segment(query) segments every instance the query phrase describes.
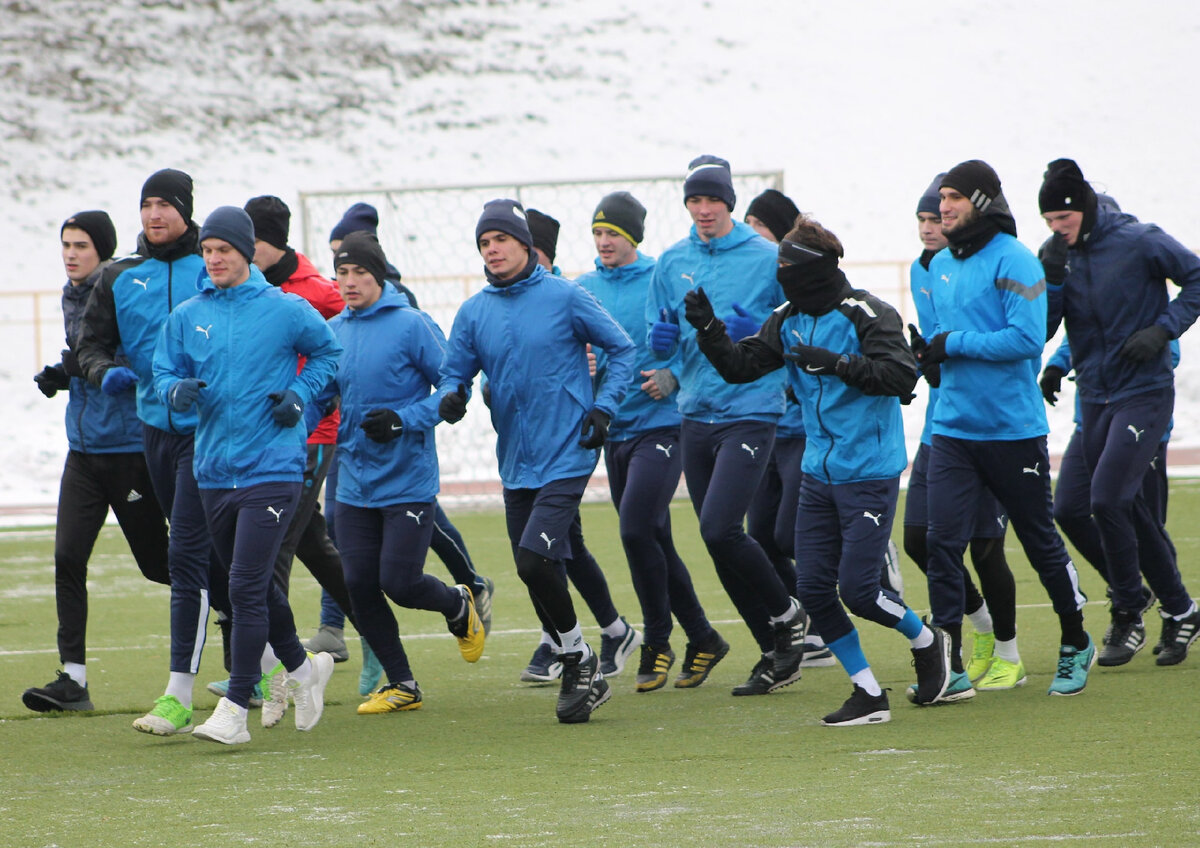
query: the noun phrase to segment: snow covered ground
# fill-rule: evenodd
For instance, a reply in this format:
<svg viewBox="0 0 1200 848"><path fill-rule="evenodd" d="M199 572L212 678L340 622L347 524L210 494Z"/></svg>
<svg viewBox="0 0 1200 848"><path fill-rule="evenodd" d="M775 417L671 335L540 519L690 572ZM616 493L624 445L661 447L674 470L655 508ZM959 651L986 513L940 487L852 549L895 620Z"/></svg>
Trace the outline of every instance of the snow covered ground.
<svg viewBox="0 0 1200 848"><path fill-rule="evenodd" d="M113 214L124 250L135 244L138 191L145 176L161 166L181 167L196 178L196 219L216 206L271 192L291 202L304 190L681 174L692 155L709 151L729 158L735 170L785 170L787 192L843 238L849 258L902 261L917 253L913 213L917 196L934 174L966 158L983 158L997 167L1025 242L1034 248L1047 234L1037 215L1036 194L1046 161L1069 155L1127 210L1200 248L1195 207L1200 171L1192 165L1198 127L1188 89L1200 75L1200 11L1184 0L1138 5L1111 0L926 4L748 0L585 3L581 0L302 0L190 4L177 0L58 0L5 4L0 26L0 238L10 249L0 292L58 289L62 278L55 235L63 217L82 208L105 208ZM10 435L0 449L0 505L53 503L64 447L60 404L36 393L25 348L13 343L0 365L0 392L10 403ZM1200 340L1184 339L1175 444L1200 446ZM1070 417L1061 402L1052 419L1052 446L1064 444ZM28 300L0 297L0 320L30 309Z"/></svg>

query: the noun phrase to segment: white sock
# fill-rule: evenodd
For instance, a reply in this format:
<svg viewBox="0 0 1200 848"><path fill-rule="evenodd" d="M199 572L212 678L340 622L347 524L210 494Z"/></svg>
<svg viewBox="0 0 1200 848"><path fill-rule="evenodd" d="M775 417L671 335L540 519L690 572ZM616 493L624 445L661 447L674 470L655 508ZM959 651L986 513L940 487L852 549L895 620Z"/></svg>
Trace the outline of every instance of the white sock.
<svg viewBox="0 0 1200 848"><path fill-rule="evenodd" d="M910 644L913 649L921 649L926 648L933 644L934 640L934 634L928 625L923 625L919 634L914 638L909 640Z"/></svg>
<svg viewBox="0 0 1200 848"><path fill-rule="evenodd" d="M306 656L303 663L297 669L288 671L289 677L293 680L300 682L306 681L311 675L313 668L310 659Z"/></svg>
<svg viewBox="0 0 1200 848"><path fill-rule="evenodd" d="M169 675L169 681L164 694L176 697L183 706L190 709L192 705L192 694L196 675L188 673L175 672L171 671Z"/></svg>
<svg viewBox="0 0 1200 848"><path fill-rule="evenodd" d="M1181 621L1194 613L1197 608L1195 601L1192 601L1187 611L1180 615L1172 616L1175 621Z"/></svg>
<svg viewBox="0 0 1200 848"><path fill-rule="evenodd" d="M989 610L985 601L975 612L968 613L968 617L977 633L991 633L994 629L992 618Z"/></svg>
<svg viewBox="0 0 1200 848"><path fill-rule="evenodd" d="M850 676L851 681L872 696L876 697L882 694L882 690L871 669L868 667Z"/></svg>
<svg viewBox="0 0 1200 848"><path fill-rule="evenodd" d="M63 671L75 682L80 686L86 688L87 684L86 677L86 666L81 663L68 663L63 663Z"/></svg>
<svg viewBox="0 0 1200 848"><path fill-rule="evenodd" d="M995 640L994 655L1011 663L1018 664L1020 660L1016 637L1011 640Z"/></svg>
<svg viewBox="0 0 1200 848"><path fill-rule="evenodd" d="M768 619L772 625L790 620L795 615L799 608L799 603L794 597L789 599L789 605L786 611L782 614L778 616L773 616Z"/></svg>
<svg viewBox="0 0 1200 848"><path fill-rule="evenodd" d="M546 631L542 629L541 635L540 644L549 645L554 651L558 652L558 646L554 641L550 634Z"/></svg>
<svg viewBox="0 0 1200 848"><path fill-rule="evenodd" d="M574 628L567 632L560 632L559 634L561 645L558 649L560 653L569 653L582 652L585 661L590 654L587 644L584 640L580 625L577 623Z"/></svg>
<svg viewBox="0 0 1200 848"><path fill-rule="evenodd" d="M260 668L263 674L269 674L279 663L278 658L269 642L265 647L260 662Z"/></svg>
<svg viewBox="0 0 1200 848"><path fill-rule="evenodd" d="M604 635L611 638L622 637L627 633L631 626L629 625L619 616L612 623L601 628Z"/></svg>

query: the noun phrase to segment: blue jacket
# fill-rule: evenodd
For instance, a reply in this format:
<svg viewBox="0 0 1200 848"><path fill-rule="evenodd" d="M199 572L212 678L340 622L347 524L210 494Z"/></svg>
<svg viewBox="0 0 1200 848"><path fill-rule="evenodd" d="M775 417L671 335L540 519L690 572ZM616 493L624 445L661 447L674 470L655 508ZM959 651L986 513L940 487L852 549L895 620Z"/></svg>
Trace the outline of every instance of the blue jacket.
<svg viewBox="0 0 1200 848"><path fill-rule="evenodd" d="M692 288L703 287L718 318L732 315L735 302L763 322L785 299L776 279L777 248L747 225L736 221L731 233L705 243L692 227L689 237L668 248L657 262L646 310L646 331L660 319L664 308L669 320L679 325L678 353L680 358L678 408L684 418L711 423L750 419L775 423L785 409L784 375L769 373L747 386L733 386L724 381L700 350L695 329L684 319L684 295Z"/></svg>
<svg viewBox="0 0 1200 848"><path fill-rule="evenodd" d="M461 383L469 388L477 372L485 371L491 387L491 421L498 435L496 449L502 483L507 488L539 488L550 482L591 474L600 453L578 446L584 416L595 406L612 416L618 410L632 380L637 349L619 324L580 285L549 273L539 266L525 279L502 288L489 284L462 304L455 318L441 372L448 392ZM608 356L605 378L594 393L588 370L585 345L589 343Z"/></svg>
<svg viewBox="0 0 1200 848"><path fill-rule="evenodd" d="M800 313L788 302L774 311L757 335L733 344L720 324L699 335L699 345L725 380L741 384L786 365L786 377L802 406L807 437L802 472L830 485L897 478L907 465L900 398L909 399L917 378L916 365L896 309L864 291L851 289L847 283L842 303L819 318ZM846 356L843 375L812 375L785 358L785 353L796 343L811 344Z"/></svg>
<svg viewBox="0 0 1200 848"><path fill-rule="evenodd" d="M932 301L932 278L928 269L923 266L919 257L910 265L910 290L916 308L917 326L926 340L932 337L934 323ZM923 444L930 445L932 441L932 425L939 389L927 385L928 395L925 418L920 440Z"/></svg>
<svg viewBox="0 0 1200 848"><path fill-rule="evenodd" d="M961 260L946 248L935 255L928 270L932 281L933 335L948 331L946 350L950 358L941 364L941 384L933 421L933 433L973 441L1028 439L1048 434L1048 426L1038 380L1041 353L1046 339L1046 286L1039 260L1013 236L1000 231L981 250Z"/></svg>
<svg viewBox="0 0 1200 848"><path fill-rule="evenodd" d="M161 403L166 404L169 391L181 378L198 378L208 385L200 391L196 405L199 417L195 443L194 472L199 488L239 489L259 483L301 481L306 463L306 430L303 419L293 427L283 428L274 422L269 394L291 389L307 405L333 376L342 349L321 315L302 298L270 285L256 267L251 266L249 280L229 289L216 288L206 274L201 280L201 293L177 307L165 321L153 360L154 388ZM298 356L307 357L303 369L297 374Z"/></svg>
<svg viewBox="0 0 1200 848"><path fill-rule="evenodd" d="M338 364L333 387L341 396L337 454L339 463L337 501L366 508L433 501L439 491L439 471L434 432L438 417L439 394L430 390L439 386L439 370L445 351L445 336L429 315L411 306L406 296L389 286L374 305L359 311L347 307L330 321L330 327L345 350ZM374 442L360 428L368 411L384 408L398 413L404 426L399 438L387 443Z"/></svg>
<svg viewBox="0 0 1200 848"><path fill-rule="evenodd" d="M636 262L616 268L606 268L598 258L595 270L576 279L622 327L637 346L636 366L627 393L610 425L609 439L615 441L627 440L650 430L679 426L680 416L675 403L675 394L657 401L639 388L645 380L640 372L655 369L671 369L672 361L662 360L650 350L645 331L646 300L655 266L655 260L638 252ZM603 379L607 370L607 356L602 354L598 356L597 379Z"/></svg>
<svg viewBox="0 0 1200 848"><path fill-rule="evenodd" d="M141 422L137 415L135 392L131 389L116 396L108 395L82 377L73 375L70 380L69 395L65 419L68 442L71 450L87 453L139 453L143 450ZM62 304L67 346L71 349L75 348L84 309L95 284L109 263L104 263L80 285L66 284L63 289ZM118 361L124 362L122 349L117 348Z"/></svg>
<svg viewBox="0 0 1200 848"><path fill-rule="evenodd" d="M1069 333L1078 394L1084 402L1106 403L1173 384L1171 355L1165 345L1160 357L1145 363L1132 362L1118 353L1130 334L1155 324L1164 328L1171 339L1177 339L1200 316L1200 258L1153 224L1142 224L1134 217L1100 205L1095 224L1085 242L1069 250L1067 275L1062 287L1051 287L1049 306L1050 334L1056 329L1061 316ZM1171 278L1182 290L1174 300L1170 299L1165 279Z"/></svg>
<svg viewBox="0 0 1200 848"><path fill-rule="evenodd" d="M204 271L204 264L197 252L198 229L193 223L185 235L170 245L161 248L150 246L139 236L139 254L114 262L96 285L87 305L79 338L78 358L85 375L96 387L100 385L106 372L112 367L126 363L117 360L118 349L122 349L129 365L138 374L137 395L138 415L144 423L173 433L188 434L196 430L197 414L194 409L184 413L175 412L161 402L154 389L153 359L160 332L167 317L176 307L197 294L198 282Z"/></svg>

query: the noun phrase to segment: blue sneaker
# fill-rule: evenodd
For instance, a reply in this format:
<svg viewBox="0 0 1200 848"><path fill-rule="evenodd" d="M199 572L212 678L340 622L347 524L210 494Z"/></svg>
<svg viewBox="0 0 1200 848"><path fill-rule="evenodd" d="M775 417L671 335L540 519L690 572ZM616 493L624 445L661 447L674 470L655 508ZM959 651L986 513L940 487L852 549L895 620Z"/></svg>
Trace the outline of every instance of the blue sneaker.
<svg viewBox="0 0 1200 848"><path fill-rule="evenodd" d="M549 683L559 679L562 673L562 664L556 650L546 643L539 643L529 663L520 676L520 681L535 683Z"/></svg>
<svg viewBox="0 0 1200 848"><path fill-rule="evenodd" d="M361 639L361 646L363 661L363 665L359 680L359 691L362 696L369 696L379 684L383 673L382 665L365 639Z"/></svg>
<svg viewBox="0 0 1200 848"><path fill-rule="evenodd" d="M1080 650L1068 645L1061 645L1056 675L1049 688L1048 695L1070 696L1077 694L1085 688L1089 671L1096 661L1096 651L1094 643L1089 634L1087 648Z"/></svg>
<svg viewBox="0 0 1200 848"><path fill-rule="evenodd" d="M208 683L206 687L207 691L219 697L226 697L228 693L229 678L224 679L226 680L212 682ZM251 696L249 700L249 707L253 708L262 706L263 700L263 691L260 684L256 683L253 688Z"/></svg>
<svg viewBox="0 0 1200 848"><path fill-rule="evenodd" d="M974 698L976 693L966 672L951 672L950 681L943 695L932 704L951 703L968 700ZM907 687L906 696L910 703L917 703L917 684Z"/></svg>

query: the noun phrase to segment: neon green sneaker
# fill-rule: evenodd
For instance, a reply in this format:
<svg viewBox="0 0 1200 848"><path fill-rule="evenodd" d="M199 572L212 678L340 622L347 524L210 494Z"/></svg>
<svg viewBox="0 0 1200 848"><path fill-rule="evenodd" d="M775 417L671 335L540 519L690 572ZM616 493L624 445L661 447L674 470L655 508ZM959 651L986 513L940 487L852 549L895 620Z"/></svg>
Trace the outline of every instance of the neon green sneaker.
<svg viewBox="0 0 1200 848"><path fill-rule="evenodd" d="M971 682L978 682L987 672L993 660L995 641L994 633L976 633L973 642L972 655L965 670Z"/></svg>
<svg viewBox="0 0 1200 848"><path fill-rule="evenodd" d="M183 733L189 733L193 730L192 719L192 709L185 707L174 695L164 695L156 699L154 708L147 714L134 721L132 726L136 731L162 736L168 736Z"/></svg>
<svg viewBox="0 0 1200 848"><path fill-rule="evenodd" d="M260 718L261 725L265 728L275 727L282 719L287 712L288 704L287 687L288 675L280 661L273 669L262 676L260 683L260 687L265 696L262 703L262 710Z"/></svg>
<svg viewBox="0 0 1200 848"><path fill-rule="evenodd" d="M1026 672L1023 662L1013 663L995 655L992 660L987 672L975 685L979 691L993 691L1013 689L1026 683Z"/></svg>

